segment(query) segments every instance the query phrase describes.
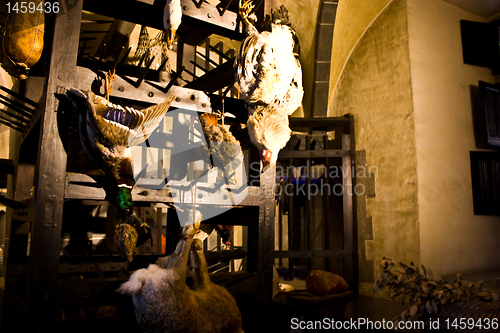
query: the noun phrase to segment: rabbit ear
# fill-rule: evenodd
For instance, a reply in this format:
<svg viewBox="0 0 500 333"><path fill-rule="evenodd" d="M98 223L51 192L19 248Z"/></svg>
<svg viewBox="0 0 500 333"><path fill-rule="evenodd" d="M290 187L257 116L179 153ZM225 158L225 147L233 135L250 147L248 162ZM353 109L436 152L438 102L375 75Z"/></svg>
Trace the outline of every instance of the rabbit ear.
<svg viewBox="0 0 500 333"><path fill-rule="evenodd" d="M119 292L124 294L131 295L138 294L142 287L145 280L146 273L146 269L140 269L130 276L129 281L122 284L117 290Z"/></svg>

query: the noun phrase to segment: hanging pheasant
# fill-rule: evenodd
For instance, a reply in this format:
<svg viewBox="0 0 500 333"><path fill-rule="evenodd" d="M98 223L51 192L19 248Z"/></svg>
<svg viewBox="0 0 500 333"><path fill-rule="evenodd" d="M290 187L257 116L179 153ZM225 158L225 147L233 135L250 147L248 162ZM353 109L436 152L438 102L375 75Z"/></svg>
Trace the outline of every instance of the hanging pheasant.
<svg viewBox="0 0 500 333"><path fill-rule="evenodd" d="M76 89L69 89L66 93L66 97L76 106L79 112L79 122L80 140L85 151L98 167L106 171L110 171L117 184L116 188L115 203L117 207L117 217L121 222L116 231L122 255L131 261L136 244L140 245L150 238L151 231L148 225L142 222L134 213L131 191L135 183L133 173L131 147L143 143L157 127L164 115L168 110L176 95L171 95L165 101L142 110L137 110L128 106L124 107L111 103L106 99L89 91L87 95ZM107 96L110 92L111 86L107 79Z"/></svg>

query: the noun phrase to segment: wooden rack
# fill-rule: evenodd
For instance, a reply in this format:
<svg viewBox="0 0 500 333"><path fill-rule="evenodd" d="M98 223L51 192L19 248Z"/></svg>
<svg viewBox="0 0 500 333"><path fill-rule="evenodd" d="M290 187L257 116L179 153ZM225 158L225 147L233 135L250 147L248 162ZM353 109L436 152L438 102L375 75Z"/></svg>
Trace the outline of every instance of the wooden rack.
<svg viewBox="0 0 500 333"><path fill-rule="evenodd" d="M290 118L290 128L300 131L300 134L294 134L286 147L280 152L277 177L281 179L281 197L279 201L276 236L279 248L274 253L274 257L278 259L276 265L287 269L286 278L302 277L312 269L323 269L343 276L352 290L357 291L357 241L355 224L356 218L355 198L356 193L355 172L354 117L347 115L343 117ZM303 272L296 272L299 266L304 267Z"/></svg>
<svg viewBox="0 0 500 333"><path fill-rule="evenodd" d="M83 1L65 0L61 2L61 12L47 17L44 55L20 90L27 99L38 101L39 107L17 137L19 156L14 159L16 170L8 191L12 199L22 204L22 208L10 209L11 221L8 222L4 271L6 286L2 327L40 331L50 330L61 315L58 309L67 304L85 304L92 300L113 294L113 289L128 278L126 273L152 261L151 255L139 258L134 266L127 263L117 255L83 255L71 261L61 257L61 234L71 215L71 204L85 204L108 205L105 191L99 187L96 178L80 173L68 172L67 128L61 128L61 113L56 95L72 87L88 91L95 76L104 68L118 66L112 97L147 104L161 103L172 91L177 97L171 106L194 112L209 112L215 98L202 91L211 81L213 89L209 93L221 89L219 82L230 82L225 77L231 74L225 67L212 69L226 74L206 75L191 81L188 87L148 81L152 73L121 67L130 75L136 75L136 80L120 75L120 60L123 50L119 48L112 58L99 60L94 68L82 67L87 38L80 41L82 9L134 23L162 29L162 17L164 1L139 1L125 0L101 1L87 0ZM248 275L255 282L253 290L264 312L270 302L272 295L275 202L274 198L275 170L270 169L257 176L259 181L245 191L237 206L223 214L221 218L228 224L248 225L248 238L245 276L237 275L232 279L233 286L240 280L248 282ZM188 55L199 41L192 36L208 36L213 33L241 40L243 35L235 12L230 11L230 1L220 8L211 7L208 3L183 0L183 23L179 31L177 74L182 75L182 68L191 66ZM133 198L137 205L189 203L192 196L190 183L157 190L134 187ZM215 188L197 191L197 204L231 206L231 197L240 195L237 188L231 188L230 197ZM76 270L95 271L97 278L77 280L64 278L65 274ZM233 110L238 120L245 121L246 112L241 101L228 99L228 103L240 107ZM106 221L107 228L113 227L113 221ZM106 276L107 272L116 273L111 278ZM75 217L74 223L81 222Z"/></svg>

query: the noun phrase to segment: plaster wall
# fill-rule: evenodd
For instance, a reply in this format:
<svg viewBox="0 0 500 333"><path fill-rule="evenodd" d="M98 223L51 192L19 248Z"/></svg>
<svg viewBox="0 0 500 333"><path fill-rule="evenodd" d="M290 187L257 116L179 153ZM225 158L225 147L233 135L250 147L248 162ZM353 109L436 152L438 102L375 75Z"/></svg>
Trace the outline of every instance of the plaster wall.
<svg viewBox="0 0 500 333"><path fill-rule="evenodd" d="M373 258L375 263L375 277L379 275L378 264L383 257L387 257L404 262L420 263L420 251L418 207L417 162L410 68L407 23L407 0L394 0L378 12L368 16L376 18L371 22L365 21L369 26L362 29L364 33L353 47L340 76L329 109L329 116L340 116L347 113L355 115L356 150L366 150L368 167L376 167L375 181L376 197L367 201L367 213L373 217L373 247L369 246L371 253L360 253L360 260L364 256ZM338 31L340 26L346 28L358 24L357 12L345 9L337 15L337 25L335 29L334 46L342 48L343 40L336 38L343 33ZM366 4L366 1L353 0L344 2L340 0L339 5L348 2L350 6ZM360 285L360 292L372 295L371 288ZM353 42L348 40L346 48Z"/></svg>
<svg viewBox="0 0 500 333"><path fill-rule="evenodd" d="M339 1L334 31L334 36L332 48L332 53L329 95L331 99L340 77L353 50L361 38L372 23L382 11L392 0L373 0L369 1L357 0L349 0L347 1Z"/></svg>
<svg viewBox="0 0 500 333"><path fill-rule="evenodd" d="M471 86L477 86L479 80L495 83L490 69L463 64L460 25L460 20L485 21L485 19L467 12L448 3L438 0L408 0L408 24L417 154L420 249L421 263L431 268L436 276L498 269L500 265L500 257L496 255L500 249L500 217L476 216L473 212L469 151L476 150L473 133L471 95Z"/></svg>

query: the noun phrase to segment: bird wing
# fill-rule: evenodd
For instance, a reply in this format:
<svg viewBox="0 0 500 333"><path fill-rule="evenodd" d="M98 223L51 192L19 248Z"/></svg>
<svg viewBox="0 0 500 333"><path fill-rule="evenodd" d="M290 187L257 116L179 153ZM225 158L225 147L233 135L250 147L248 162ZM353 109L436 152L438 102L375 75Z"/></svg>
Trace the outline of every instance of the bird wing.
<svg viewBox="0 0 500 333"><path fill-rule="evenodd" d="M158 126L163 117L168 110L176 95L171 95L163 102L159 104L151 106L147 108L139 111L144 115L140 120L136 127L130 130L130 133L128 137L128 146L134 146L139 144L145 141L149 136Z"/></svg>
<svg viewBox="0 0 500 333"><path fill-rule="evenodd" d="M129 134L129 129L127 126L115 121L104 117L105 113L111 110L120 110L116 113L121 113L122 107L111 103L104 98L94 94L91 90L88 93L88 105L86 123L88 134L91 139L92 146L99 145L99 150L103 150L106 147L127 146L127 137Z"/></svg>
<svg viewBox="0 0 500 333"><path fill-rule="evenodd" d="M297 108L301 106L304 93L302 83L302 71L300 63L297 58L296 62L295 73L286 92L284 93L283 97L277 104L285 110L288 115L291 115Z"/></svg>
<svg viewBox="0 0 500 333"><path fill-rule="evenodd" d="M241 45L236 61L236 70L237 80L241 91L245 99L248 103L253 103L262 102L267 104L271 103L274 98L275 85L277 81L276 62L272 47L269 42L270 33L266 32L256 35L247 37Z"/></svg>

